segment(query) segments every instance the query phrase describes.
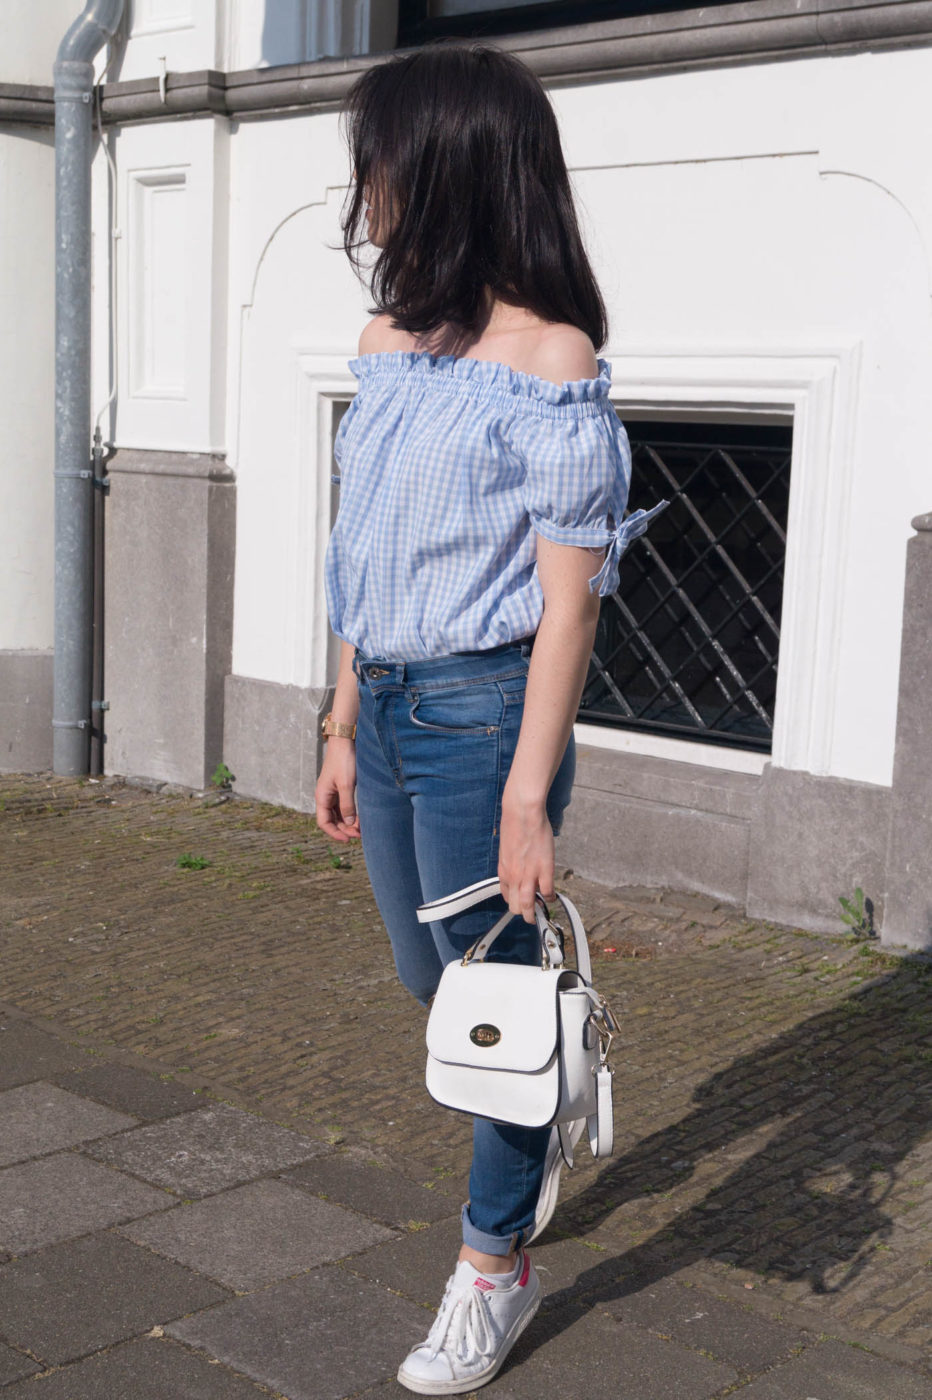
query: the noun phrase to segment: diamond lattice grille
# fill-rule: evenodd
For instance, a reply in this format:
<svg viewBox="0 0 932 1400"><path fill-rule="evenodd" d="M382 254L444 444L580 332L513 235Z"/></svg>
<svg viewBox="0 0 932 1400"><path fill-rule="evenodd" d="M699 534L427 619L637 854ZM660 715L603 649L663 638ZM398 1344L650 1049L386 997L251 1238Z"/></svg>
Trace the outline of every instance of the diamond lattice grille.
<svg viewBox="0 0 932 1400"><path fill-rule="evenodd" d="M623 557L618 592L603 600L592 660L578 719L770 751L779 643L792 433L790 426L628 422L633 465L632 511L665 497L672 503Z"/></svg>

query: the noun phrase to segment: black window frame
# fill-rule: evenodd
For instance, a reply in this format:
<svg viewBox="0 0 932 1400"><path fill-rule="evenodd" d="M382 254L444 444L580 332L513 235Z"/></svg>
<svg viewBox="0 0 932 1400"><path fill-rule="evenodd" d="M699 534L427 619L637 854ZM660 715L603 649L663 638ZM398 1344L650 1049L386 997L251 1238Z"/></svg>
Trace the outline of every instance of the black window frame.
<svg viewBox="0 0 932 1400"><path fill-rule="evenodd" d="M487 10L456 16L431 16L431 0L399 0L398 48L415 47L441 37L493 38L500 35L539 31L593 23L606 20L697 9L697 0L663 0L659 3L647 3L643 0L564 0L531 0L519 7L500 8L490 3ZM712 0L704 9L730 7L744 0Z"/></svg>

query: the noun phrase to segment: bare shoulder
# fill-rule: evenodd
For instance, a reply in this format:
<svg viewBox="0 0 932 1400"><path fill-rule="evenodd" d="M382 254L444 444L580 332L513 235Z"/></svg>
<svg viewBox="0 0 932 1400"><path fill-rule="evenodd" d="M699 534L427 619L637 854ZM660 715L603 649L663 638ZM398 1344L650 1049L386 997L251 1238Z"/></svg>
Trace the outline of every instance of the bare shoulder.
<svg viewBox="0 0 932 1400"><path fill-rule="evenodd" d="M577 327L567 324L553 324L541 329L529 354L528 372L556 383L596 378L599 372L597 358L593 345L586 333Z"/></svg>
<svg viewBox="0 0 932 1400"><path fill-rule="evenodd" d="M359 338L358 352L360 355L411 348L413 337L407 332L392 327L390 314L384 313L375 316L369 320L363 329Z"/></svg>

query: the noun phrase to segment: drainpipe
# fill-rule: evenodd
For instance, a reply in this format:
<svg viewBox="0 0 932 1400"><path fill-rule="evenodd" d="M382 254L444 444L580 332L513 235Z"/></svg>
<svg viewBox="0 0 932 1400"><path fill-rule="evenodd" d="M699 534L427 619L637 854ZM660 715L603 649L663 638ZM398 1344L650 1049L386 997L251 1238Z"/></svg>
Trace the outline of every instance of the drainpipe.
<svg viewBox="0 0 932 1400"><path fill-rule="evenodd" d="M90 348L91 331L90 270L93 58L112 39L121 19L124 0L89 0L62 40L54 67L56 175L55 200L56 227L55 522L53 769L56 774L82 774L88 772L91 705L93 538L93 470L91 461Z"/></svg>

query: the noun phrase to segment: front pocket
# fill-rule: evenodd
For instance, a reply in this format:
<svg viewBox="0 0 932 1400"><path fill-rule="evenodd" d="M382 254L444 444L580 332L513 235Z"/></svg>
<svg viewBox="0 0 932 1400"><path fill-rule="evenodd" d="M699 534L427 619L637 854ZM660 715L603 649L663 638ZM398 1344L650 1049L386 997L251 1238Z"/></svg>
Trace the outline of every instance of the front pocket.
<svg viewBox="0 0 932 1400"><path fill-rule="evenodd" d="M412 702L409 713L410 720L415 727L433 732L454 735L496 735L501 728L505 701L500 685L495 681L465 682L423 691L412 689Z"/></svg>

